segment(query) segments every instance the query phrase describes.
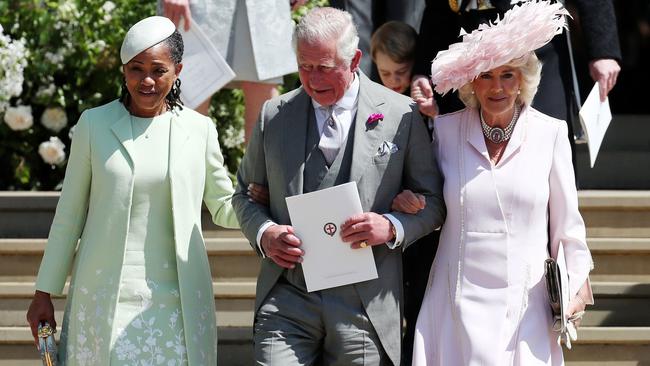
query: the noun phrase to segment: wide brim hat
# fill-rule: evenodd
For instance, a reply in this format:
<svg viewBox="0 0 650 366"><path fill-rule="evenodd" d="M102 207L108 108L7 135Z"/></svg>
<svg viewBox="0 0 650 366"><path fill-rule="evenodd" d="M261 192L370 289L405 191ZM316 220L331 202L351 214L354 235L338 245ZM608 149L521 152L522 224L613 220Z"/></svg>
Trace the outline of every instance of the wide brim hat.
<svg viewBox="0 0 650 366"><path fill-rule="evenodd" d="M545 1L531 0L520 5L516 5L504 14L502 19L498 18L493 22L481 24L477 29L468 34L461 30L462 41L451 45L447 50L440 51L432 62L431 71L431 80L435 87L436 92L443 94L453 90L457 90L464 85L474 80L479 74L493 69L525 56L548 43L556 35L561 33L566 26L565 16L570 16L567 10L559 3L552 3Z"/></svg>
<svg viewBox="0 0 650 366"><path fill-rule="evenodd" d="M158 16L152 16L139 21L130 28L126 34L121 47L120 55L122 64L126 64L137 55L141 52L157 44L171 36L176 29L174 23L166 17Z"/></svg>

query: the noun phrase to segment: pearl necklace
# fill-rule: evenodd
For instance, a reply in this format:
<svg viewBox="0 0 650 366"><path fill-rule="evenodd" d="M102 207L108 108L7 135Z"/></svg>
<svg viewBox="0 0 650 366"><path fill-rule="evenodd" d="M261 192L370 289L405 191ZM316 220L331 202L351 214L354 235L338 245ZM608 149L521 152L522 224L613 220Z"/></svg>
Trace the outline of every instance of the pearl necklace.
<svg viewBox="0 0 650 366"><path fill-rule="evenodd" d="M512 119L509 123L505 128L496 127L492 127L488 125L485 121L483 117L482 111L479 112L482 129L484 136L490 141L496 144L499 144L506 141L510 139L520 112L520 107L515 104L515 110Z"/></svg>

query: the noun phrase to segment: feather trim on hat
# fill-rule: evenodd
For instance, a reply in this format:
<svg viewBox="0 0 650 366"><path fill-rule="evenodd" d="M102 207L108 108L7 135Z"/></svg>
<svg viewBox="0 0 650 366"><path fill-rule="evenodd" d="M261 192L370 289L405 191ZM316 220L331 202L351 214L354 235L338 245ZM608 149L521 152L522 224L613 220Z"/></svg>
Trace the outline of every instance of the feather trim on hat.
<svg viewBox="0 0 650 366"><path fill-rule="evenodd" d="M454 43L446 50L440 51L433 61L431 69L432 73L431 79L437 93L444 94L452 90L456 90L475 79L480 73L485 72L508 63L512 60L522 57L548 43L556 35L562 33L563 29L567 27L564 16L570 16L567 10L559 3L550 3L546 1L531 0L523 4L515 6L503 15L502 19L497 18L494 23L482 24L468 35L461 29L462 42Z"/></svg>

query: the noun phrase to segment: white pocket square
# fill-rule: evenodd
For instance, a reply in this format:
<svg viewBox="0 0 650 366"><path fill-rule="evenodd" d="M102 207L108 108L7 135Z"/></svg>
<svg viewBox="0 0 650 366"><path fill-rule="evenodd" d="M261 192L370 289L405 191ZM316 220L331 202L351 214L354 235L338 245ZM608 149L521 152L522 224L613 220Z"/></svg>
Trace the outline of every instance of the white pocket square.
<svg viewBox="0 0 650 366"><path fill-rule="evenodd" d="M399 149L397 145L389 141L384 141L379 147L376 155L379 156L384 156L392 154L397 152Z"/></svg>

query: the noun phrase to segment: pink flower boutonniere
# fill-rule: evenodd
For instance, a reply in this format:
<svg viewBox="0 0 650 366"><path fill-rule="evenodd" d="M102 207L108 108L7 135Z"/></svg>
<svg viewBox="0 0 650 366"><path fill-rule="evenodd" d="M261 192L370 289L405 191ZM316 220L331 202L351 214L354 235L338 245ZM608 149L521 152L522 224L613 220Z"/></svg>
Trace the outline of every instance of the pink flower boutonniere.
<svg viewBox="0 0 650 366"><path fill-rule="evenodd" d="M378 122L383 120L385 116L381 113L371 113L366 122L366 126L368 130L375 127L378 123Z"/></svg>

